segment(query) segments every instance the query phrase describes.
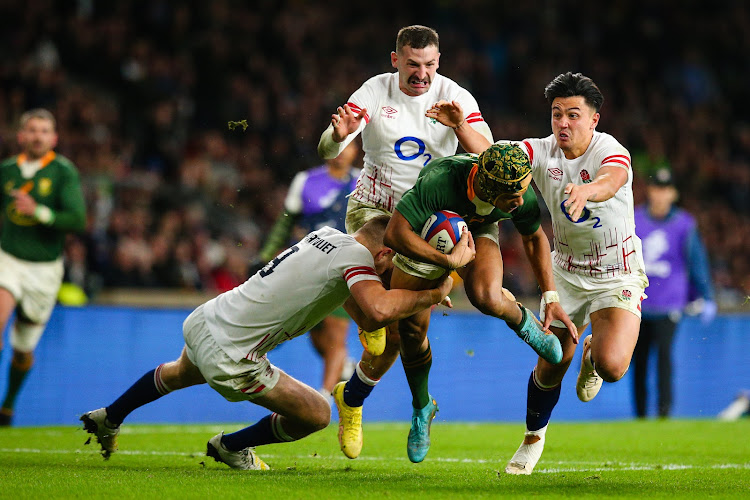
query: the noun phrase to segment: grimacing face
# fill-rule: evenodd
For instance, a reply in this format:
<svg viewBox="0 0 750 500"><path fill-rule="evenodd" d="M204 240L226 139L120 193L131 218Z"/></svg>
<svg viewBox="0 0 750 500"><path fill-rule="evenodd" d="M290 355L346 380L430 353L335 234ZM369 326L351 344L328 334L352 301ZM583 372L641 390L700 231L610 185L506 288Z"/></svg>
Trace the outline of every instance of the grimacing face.
<svg viewBox="0 0 750 500"><path fill-rule="evenodd" d="M52 122L48 120L40 118L30 118L19 131L17 135L17 139L19 144L30 159L35 160L41 158L57 144L58 137Z"/></svg>
<svg viewBox="0 0 750 500"><path fill-rule="evenodd" d="M411 46L407 45L401 48L400 53L392 52L391 57L392 66L398 70L399 78L399 87L407 96L417 96L425 94L429 89L431 84L435 77L439 64L439 60L440 54L437 47L433 45L420 49L413 49Z"/></svg>
<svg viewBox="0 0 750 500"><path fill-rule="evenodd" d="M575 96L571 97L558 97L553 100L551 108L551 126L558 145L564 153L567 159L573 159L582 155L586 150L592 139L594 130L598 123L600 115L592 107L587 104L582 96Z"/></svg>
<svg viewBox="0 0 750 500"><path fill-rule="evenodd" d="M522 189L512 193L504 193L497 196L492 202L493 205L500 210L506 213L510 213L524 204L523 197L529 188L532 180L532 175L529 174L521 181Z"/></svg>

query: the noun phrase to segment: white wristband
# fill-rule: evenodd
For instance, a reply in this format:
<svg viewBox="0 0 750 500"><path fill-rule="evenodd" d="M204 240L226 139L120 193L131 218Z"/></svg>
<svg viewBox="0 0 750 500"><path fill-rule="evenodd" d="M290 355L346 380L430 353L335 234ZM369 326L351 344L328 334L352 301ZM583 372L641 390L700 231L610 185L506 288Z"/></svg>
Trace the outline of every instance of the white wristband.
<svg viewBox="0 0 750 500"><path fill-rule="evenodd" d="M44 205L37 204L34 213L35 218L44 225L51 225L55 219L55 215L53 211L48 207Z"/></svg>
<svg viewBox="0 0 750 500"><path fill-rule="evenodd" d="M555 303L555 302L559 303L560 299L559 300L559 295L557 291L551 290L552 291L547 291L542 294L542 300L545 305L551 303Z"/></svg>

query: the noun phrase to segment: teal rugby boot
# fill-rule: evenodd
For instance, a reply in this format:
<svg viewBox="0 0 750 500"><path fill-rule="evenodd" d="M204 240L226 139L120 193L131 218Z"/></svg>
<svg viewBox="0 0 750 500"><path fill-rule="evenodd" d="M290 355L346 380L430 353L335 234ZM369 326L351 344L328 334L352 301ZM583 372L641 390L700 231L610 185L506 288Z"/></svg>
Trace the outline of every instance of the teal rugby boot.
<svg viewBox="0 0 750 500"><path fill-rule="evenodd" d="M509 327L514 330L519 337L530 346L541 357L550 363L557 364L561 362L563 357L563 351L559 339L552 333L548 330L542 330L542 325L532 312L521 304L517 303L521 310L523 315L521 323L515 327L506 321Z"/></svg>
<svg viewBox="0 0 750 500"><path fill-rule="evenodd" d="M423 409L413 409L412 419L407 444L407 453L411 462L416 463L422 462L428 453L430 446L430 434L431 424L438 410L437 404L434 398L430 395L428 404Z"/></svg>

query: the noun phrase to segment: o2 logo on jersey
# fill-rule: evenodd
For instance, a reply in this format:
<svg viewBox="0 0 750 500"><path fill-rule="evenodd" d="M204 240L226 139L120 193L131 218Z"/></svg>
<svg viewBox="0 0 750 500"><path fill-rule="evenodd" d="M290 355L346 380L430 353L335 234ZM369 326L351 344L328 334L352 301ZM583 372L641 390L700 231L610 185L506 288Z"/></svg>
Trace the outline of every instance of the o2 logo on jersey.
<svg viewBox="0 0 750 500"><path fill-rule="evenodd" d="M577 221L573 221L565 206L566 198L560 205L561 210L568 220L576 224L584 222L590 218L595 222L593 226L595 228L601 227L601 219L598 217L591 217L591 213L585 206L578 220Z"/></svg>
<svg viewBox="0 0 750 500"><path fill-rule="evenodd" d="M430 153L425 153L426 147L425 142L416 137L411 136L407 136L400 139L395 142L394 151L399 158L404 161L411 161L424 156L426 159L423 164L425 167L432 157ZM417 152L412 154L405 154L402 149L404 145L409 145L410 148L412 143L417 145Z"/></svg>

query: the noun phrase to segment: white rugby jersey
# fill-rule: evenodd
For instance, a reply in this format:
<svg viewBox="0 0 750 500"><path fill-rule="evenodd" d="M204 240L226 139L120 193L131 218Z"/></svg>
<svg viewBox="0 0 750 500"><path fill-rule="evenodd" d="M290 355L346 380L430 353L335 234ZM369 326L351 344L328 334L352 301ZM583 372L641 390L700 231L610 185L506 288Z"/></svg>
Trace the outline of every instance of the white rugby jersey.
<svg viewBox="0 0 750 500"><path fill-rule="evenodd" d="M348 235L328 226L309 234L298 243L281 254L241 285L214 298L204 305L204 313L208 329L220 347L235 361L243 359L258 360L280 343L303 334L344 303L350 295L349 287L363 280L381 280L375 271L373 257L367 248Z"/></svg>
<svg viewBox="0 0 750 500"><path fill-rule="evenodd" d="M466 122L492 142L492 134L482 116L476 101L471 94L449 78L436 74L427 93L419 96L408 96L399 89L399 76L397 72L378 75L368 80L352 95L347 103L355 114L364 108L368 111L357 132L349 135L339 148L343 148L361 132L364 154L364 165L352 198L392 212L403 193L414 185L421 170L431 159L455 154L459 143L453 129L425 116L426 111L440 100L457 101L463 109Z"/></svg>
<svg viewBox="0 0 750 500"><path fill-rule="evenodd" d="M591 277L604 278L644 271L641 242L635 232L631 158L629 152L611 135L595 131L592 140L584 155L568 161L558 146L554 134L542 139L525 139L522 144L531 160L533 179L540 191L551 213L554 237L554 247L552 255L554 264L570 272ZM584 211L577 222L573 222L562 205L568 199L563 189L569 183L581 185L592 181L602 166L615 166L627 169L628 180L611 199L603 202L588 201Z"/></svg>

